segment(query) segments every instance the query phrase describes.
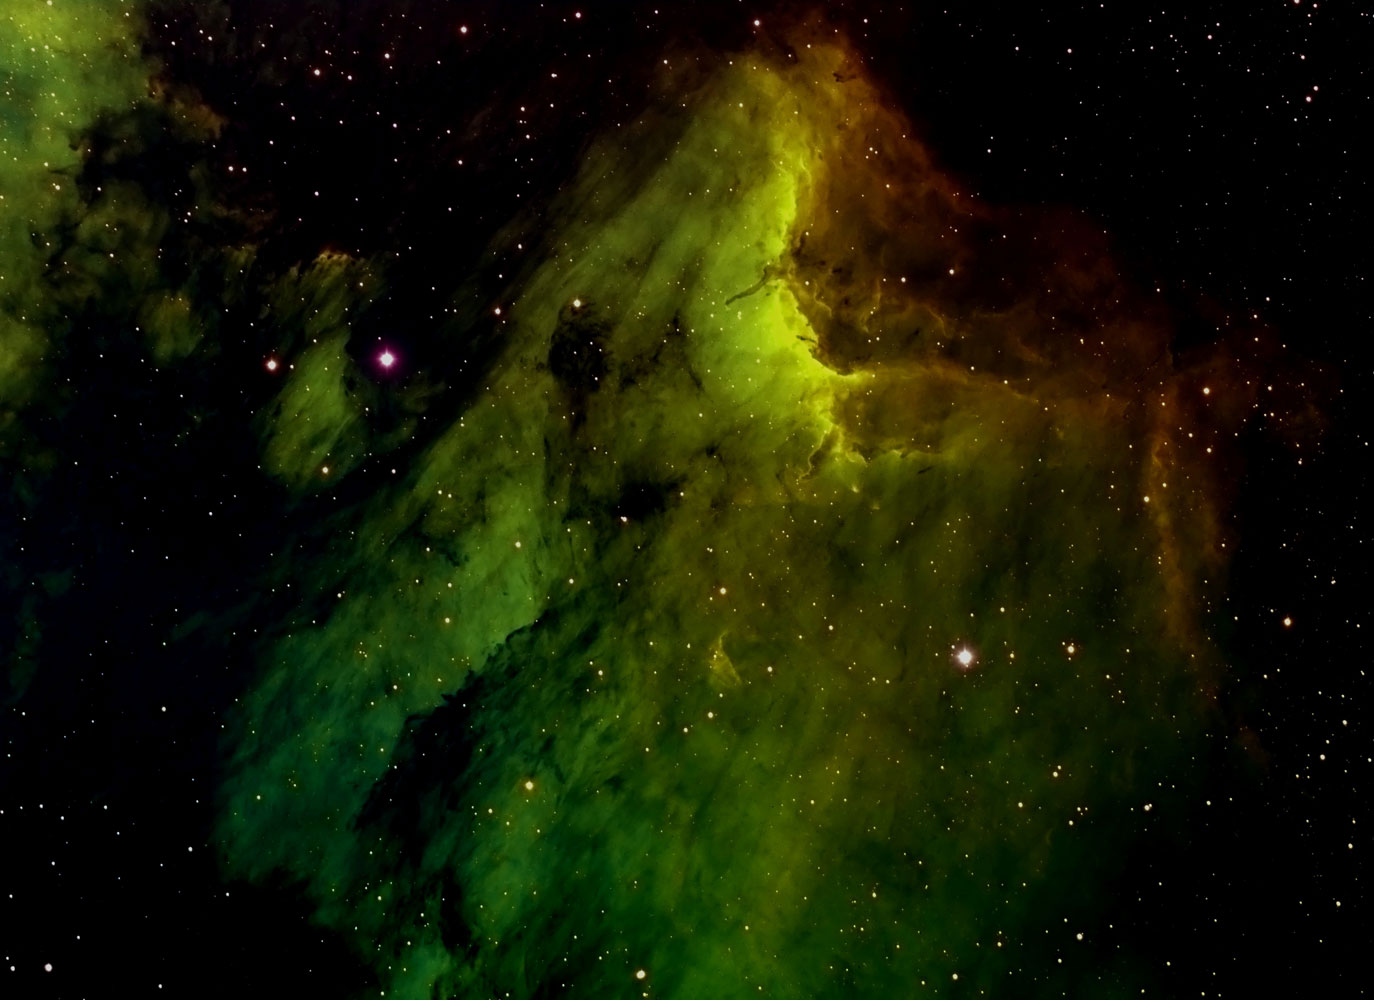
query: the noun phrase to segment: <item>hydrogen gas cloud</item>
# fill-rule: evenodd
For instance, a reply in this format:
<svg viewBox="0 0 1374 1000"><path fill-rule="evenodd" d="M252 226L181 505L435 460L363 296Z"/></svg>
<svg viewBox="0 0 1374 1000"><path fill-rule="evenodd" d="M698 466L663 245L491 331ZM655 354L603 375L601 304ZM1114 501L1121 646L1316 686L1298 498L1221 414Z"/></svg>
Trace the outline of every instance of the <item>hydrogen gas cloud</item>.
<svg viewBox="0 0 1374 1000"><path fill-rule="evenodd" d="M1024 995L1157 986L1163 973L1114 910L1155 816L1187 817L1208 761L1241 727L1218 702L1229 655L1218 639L1232 545L1229 512L1243 437L1261 409L1286 446L1316 428L1290 364L1274 390L1277 347L1257 323L1182 349L1161 297L1122 273L1103 230L1071 212L987 205L938 168L900 107L843 36L813 17L746 48L670 49L655 64L643 104L622 120L592 121L563 181L485 230L468 266L422 265L436 309L420 317L395 304L416 279L402 248L342 241L301 254L286 200L249 202L215 150L232 129L198 94L165 81L150 93L134 19L116 8L42 28L65 39L11 75L30 117L6 120L1 456L16 468L10 508L41 522L48 497L103 488L154 496L186 550L165 570L129 563L130 584L183 592L166 617L165 663L217 649L232 662L216 730L213 847L223 880L293 887L319 927L345 941L388 996L909 995L915 986ZM13 696L61 668L40 623L97 558L53 542L39 554L45 587L25 594L8 646ZM223 478L227 506L183 517L169 464L203 490ZM73 440L106 440L116 452L96 474L66 468ZM6 16L11 42L57 9ZM462 229L465 220L436 208L430 226ZM41 82L65 59L61 91Z"/></svg>
<svg viewBox="0 0 1374 1000"><path fill-rule="evenodd" d="M837 41L771 54L738 54L664 83L664 104L596 142L526 248L496 240L517 275L471 322L495 326L500 347L484 382L450 421L351 512L336 602L264 651L260 676L232 717L232 767L220 790L225 864L252 879L283 868L304 881L321 917L384 959L389 992L528 995L550 986L601 996L643 979L670 996L742 991L895 993L922 979L1001 983L1050 915L1087 917L1117 878L1110 844L1187 764L1207 728L1218 652L1206 639L1208 590L1225 574L1217 473L1256 387L1222 348L1193 360L1171 357L1168 320L1117 276L1101 239L1064 219L1027 222L962 200ZM312 333L265 424L270 467L296 490L329 490L371 451L342 309L312 311ZM303 292L345 301L364 262L327 257L299 277Z"/></svg>

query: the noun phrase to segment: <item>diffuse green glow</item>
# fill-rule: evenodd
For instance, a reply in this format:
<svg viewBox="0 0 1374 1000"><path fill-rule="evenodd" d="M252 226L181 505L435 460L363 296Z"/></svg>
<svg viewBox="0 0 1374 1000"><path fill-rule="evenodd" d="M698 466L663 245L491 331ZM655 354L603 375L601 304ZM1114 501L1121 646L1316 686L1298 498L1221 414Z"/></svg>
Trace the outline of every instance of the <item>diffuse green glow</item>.
<svg viewBox="0 0 1374 1000"><path fill-rule="evenodd" d="M148 70L141 60L133 9L120 4L65 3L8 5L0 15L0 191L0 311L0 413L22 408L41 384L38 374L51 339L61 328L46 311L47 291L38 287L53 244L34 244L33 235L50 233L55 223L73 217L80 202L74 178L82 154L76 139L102 113L124 110L146 97Z"/></svg>
<svg viewBox="0 0 1374 1000"><path fill-rule="evenodd" d="M234 723L221 833L228 870L254 878L280 868L303 880L324 921L373 956L389 996L531 994L548 981L593 997L645 988L669 996L909 994L912 982L996 988L1027 949L1069 947L1041 939L1053 916L1088 917L1114 862L1099 854L1186 755L1206 716L1193 663L1212 652L1158 635L1200 570L1182 548L1160 572L1169 540L1137 488L1182 456L1148 406L1160 381L1130 387L1121 357L1151 356L1159 331L1111 326L1112 351L1080 353L1047 318L1037 284L995 308L978 308L984 285L960 283L978 248L955 232L998 221L962 204L837 47L816 47L786 68L748 60L720 68L667 111L602 142L551 215L546 256L515 285L501 315L510 346L484 391L360 523L333 614L280 640ZM347 360L336 332L298 358L267 445L270 465L303 489L359 417L339 387ZM1111 279L1067 269L1070 297L1108 287ZM1207 496L1157 501L1176 522ZM1071 963L1056 990L1082 985L1089 972ZM979 654L967 673L950 656L965 642Z"/></svg>

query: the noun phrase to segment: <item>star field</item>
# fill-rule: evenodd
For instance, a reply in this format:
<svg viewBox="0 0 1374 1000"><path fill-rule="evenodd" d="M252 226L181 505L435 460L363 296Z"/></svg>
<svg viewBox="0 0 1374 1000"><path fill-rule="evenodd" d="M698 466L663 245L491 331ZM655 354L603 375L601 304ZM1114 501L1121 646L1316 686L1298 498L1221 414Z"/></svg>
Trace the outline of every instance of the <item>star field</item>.
<svg viewBox="0 0 1374 1000"><path fill-rule="evenodd" d="M167 996L1120 996L1363 995L1371 749L1367 730L1368 176L1370 12L1310 0L1123 10L1111 6L759 5L51 0L0 13L0 654L4 658L0 992L20 997Z"/></svg>

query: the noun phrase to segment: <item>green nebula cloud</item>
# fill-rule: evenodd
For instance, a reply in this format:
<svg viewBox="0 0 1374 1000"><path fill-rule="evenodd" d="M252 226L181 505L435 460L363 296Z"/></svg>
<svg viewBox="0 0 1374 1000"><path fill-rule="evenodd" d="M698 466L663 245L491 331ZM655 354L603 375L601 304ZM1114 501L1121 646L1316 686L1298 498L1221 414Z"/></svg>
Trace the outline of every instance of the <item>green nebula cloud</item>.
<svg viewBox="0 0 1374 1000"><path fill-rule="evenodd" d="M8 5L0 14L0 461L16 460L4 477L4 488L20 507L37 502L43 481L55 460L54 451L34 433L35 424L62 411L71 387L53 385L54 370L68 355L73 313L92 297L98 276L116 270L111 253L120 247L119 219L90 212L77 180L86 154L85 137L95 122L147 103L150 68L140 54L140 22L131 3L81 3ZM43 590L23 592L11 622L1 624L6 699L22 694L37 668L42 629L39 608L48 597L62 594L71 583L70 569L53 567ZM8 536L0 547L4 585L20 590L18 572ZM83 244L75 256L66 256L73 244Z"/></svg>
<svg viewBox="0 0 1374 1000"><path fill-rule="evenodd" d="M1144 957L1103 947L1105 910L1146 811L1175 809L1207 729L1221 653L1207 640L1206 597L1224 582L1220 449L1246 411L1244 380L1220 378L1219 356L1172 358L1166 319L1116 274L1099 237L1073 220L992 210L959 193L841 44L811 39L784 53L665 66L661 98L644 117L595 141L576 178L542 214L537 247L502 236L492 250L522 260L505 296L465 322L500 333L504 353L456 419L357 509L330 554L333 607L273 640L227 728L219 839L227 873L260 881L286 874L374 967L387 996L731 996L910 995L913 983L956 993L1126 995L1149 983ZM264 468L301 495L334 489L368 452L369 391L345 348L358 263L334 255L288 279L270 308L301 332L278 398L261 416ZM149 328L186 330L175 295L150 306ZM1060 968L1059 979L1018 980L1024 968ZM453 299L471 317L471 288Z"/></svg>
<svg viewBox="0 0 1374 1000"><path fill-rule="evenodd" d="M126 110L146 98L148 71L141 58L138 37L139 22L130 3L10 4L0 16L0 191L0 256L6 263L0 271L0 421L0 442L13 417L41 384L35 376L49 352L52 338L61 334L60 318L48 314L48 289L40 287L47 264L57 253L52 230L77 216L81 203L75 180L82 156L81 136L97 118L110 112Z"/></svg>

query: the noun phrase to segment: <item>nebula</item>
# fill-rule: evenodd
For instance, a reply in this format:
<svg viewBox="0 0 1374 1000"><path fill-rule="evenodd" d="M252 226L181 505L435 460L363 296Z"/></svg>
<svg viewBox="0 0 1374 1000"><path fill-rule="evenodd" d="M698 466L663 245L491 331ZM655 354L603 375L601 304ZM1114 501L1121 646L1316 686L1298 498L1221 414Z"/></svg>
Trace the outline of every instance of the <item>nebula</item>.
<svg viewBox="0 0 1374 1000"><path fill-rule="evenodd" d="M1118 268L1106 235L1072 213L985 205L939 169L893 101L836 34L802 26L783 45L666 58L646 112L591 139L573 180L497 234L487 253L505 264L499 291L457 274L446 322L455 372L472 343L489 345L489 368L452 411L427 408L442 361L392 399L349 339L383 265L337 250L282 277L265 298L285 369L255 423L265 471L296 497L343 495L317 563L323 600L261 641L250 688L228 717L216 837L228 877L299 884L320 924L350 941L391 997L506 995L908 995L916 983L1000 994L1148 986L1159 973L1113 929L1109 910L1144 822L1185 808L1207 735L1228 725L1215 703L1225 656L1211 637L1228 566L1226 521L1237 434L1254 412L1264 351L1241 357L1236 336L1181 352L1168 309ZM173 295L147 326L186 329ZM347 492L366 463L387 469Z"/></svg>

